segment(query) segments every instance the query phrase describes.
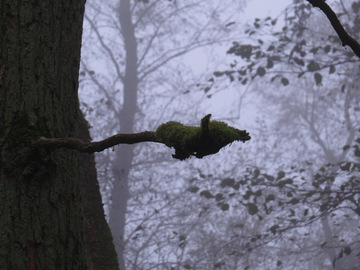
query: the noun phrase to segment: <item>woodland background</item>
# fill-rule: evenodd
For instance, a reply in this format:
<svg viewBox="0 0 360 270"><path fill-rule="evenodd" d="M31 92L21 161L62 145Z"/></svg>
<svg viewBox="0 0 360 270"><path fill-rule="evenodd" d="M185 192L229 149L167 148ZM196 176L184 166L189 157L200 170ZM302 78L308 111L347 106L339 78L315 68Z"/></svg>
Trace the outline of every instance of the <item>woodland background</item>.
<svg viewBox="0 0 360 270"><path fill-rule="evenodd" d="M199 160L193 158L182 162L171 158L173 150L151 143L117 146L96 155L98 175L106 214L112 231L121 269L360 269L360 239L359 230L360 204L359 189L360 151L359 60L349 48L344 48L326 17L306 1L290 0L279 14L258 18L244 13L250 1L210 0L169 1L159 0L147 1L113 0L105 1L89 0L86 7L80 75L80 99L83 112L90 123L93 140L99 140L115 134L155 130L160 123L173 120L196 126L204 115L211 113L213 118L250 132L251 142L235 143L216 154ZM349 34L360 41L360 1L326 1L333 7Z"/></svg>

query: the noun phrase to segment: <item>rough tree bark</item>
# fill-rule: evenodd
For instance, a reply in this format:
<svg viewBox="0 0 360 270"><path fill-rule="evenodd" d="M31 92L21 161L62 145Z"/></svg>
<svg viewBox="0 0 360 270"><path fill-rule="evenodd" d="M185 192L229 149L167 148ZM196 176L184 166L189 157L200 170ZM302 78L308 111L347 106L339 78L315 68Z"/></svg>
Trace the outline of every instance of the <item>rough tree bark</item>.
<svg viewBox="0 0 360 270"><path fill-rule="evenodd" d="M89 219L83 219L83 214L79 178L87 179L79 170L80 157L77 151L64 149L46 149L32 146L32 142L41 136L52 137L78 137L78 125L81 118L77 93L83 16L85 0L72 1L28 0L0 0L0 158L0 203L1 207L0 222L0 265L2 269L88 269L88 265L95 265L90 258L86 258L86 254L93 254L89 248L90 241L84 242L84 225ZM94 164L90 160L89 167L94 170Z"/></svg>
<svg viewBox="0 0 360 270"><path fill-rule="evenodd" d="M80 189L82 200L83 219L84 229L85 246L88 270L96 270L100 269L105 270L114 270L119 269L116 253L111 232L109 227L104 217L105 215L101 197L95 164L94 155L84 154L80 154ZM86 142L90 142L89 126L85 119L79 121L79 138Z"/></svg>

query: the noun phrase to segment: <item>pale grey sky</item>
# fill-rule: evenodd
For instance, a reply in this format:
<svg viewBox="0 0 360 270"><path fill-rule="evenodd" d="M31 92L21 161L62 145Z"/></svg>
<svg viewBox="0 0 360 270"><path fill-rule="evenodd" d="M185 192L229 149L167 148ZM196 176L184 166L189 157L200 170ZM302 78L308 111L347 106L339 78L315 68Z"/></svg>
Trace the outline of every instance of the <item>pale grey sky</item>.
<svg viewBox="0 0 360 270"><path fill-rule="evenodd" d="M255 17L263 18L267 16L277 16L284 8L286 6L292 3L292 0L250 0L248 3L246 8L245 9L244 16L245 21L250 19L252 21Z"/></svg>

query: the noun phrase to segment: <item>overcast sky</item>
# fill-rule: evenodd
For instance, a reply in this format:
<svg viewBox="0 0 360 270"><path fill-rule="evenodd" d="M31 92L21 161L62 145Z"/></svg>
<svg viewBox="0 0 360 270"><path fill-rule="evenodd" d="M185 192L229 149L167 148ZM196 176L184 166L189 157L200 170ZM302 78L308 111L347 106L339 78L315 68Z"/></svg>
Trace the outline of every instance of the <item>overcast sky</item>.
<svg viewBox="0 0 360 270"><path fill-rule="evenodd" d="M248 3L244 13L245 18L243 19L247 20L249 19L252 21L255 17L263 18L267 16L275 16L279 14L284 8L286 6L290 4L291 4L292 0L250 0Z"/></svg>

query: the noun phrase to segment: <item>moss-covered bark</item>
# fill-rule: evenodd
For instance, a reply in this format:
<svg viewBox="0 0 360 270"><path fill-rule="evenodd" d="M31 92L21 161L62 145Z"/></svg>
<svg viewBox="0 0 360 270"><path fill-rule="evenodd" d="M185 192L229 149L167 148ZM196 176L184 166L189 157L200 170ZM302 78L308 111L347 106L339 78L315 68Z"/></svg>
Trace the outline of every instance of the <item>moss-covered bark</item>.
<svg viewBox="0 0 360 270"><path fill-rule="evenodd" d="M31 147L31 143L40 136L53 137L78 137L79 106L77 94L82 25L85 0L70 1L34 0L0 0L0 167L0 265L2 269L87 269L83 232L83 220L79 182L79 153L71 150L43 150Z"/></svg>

